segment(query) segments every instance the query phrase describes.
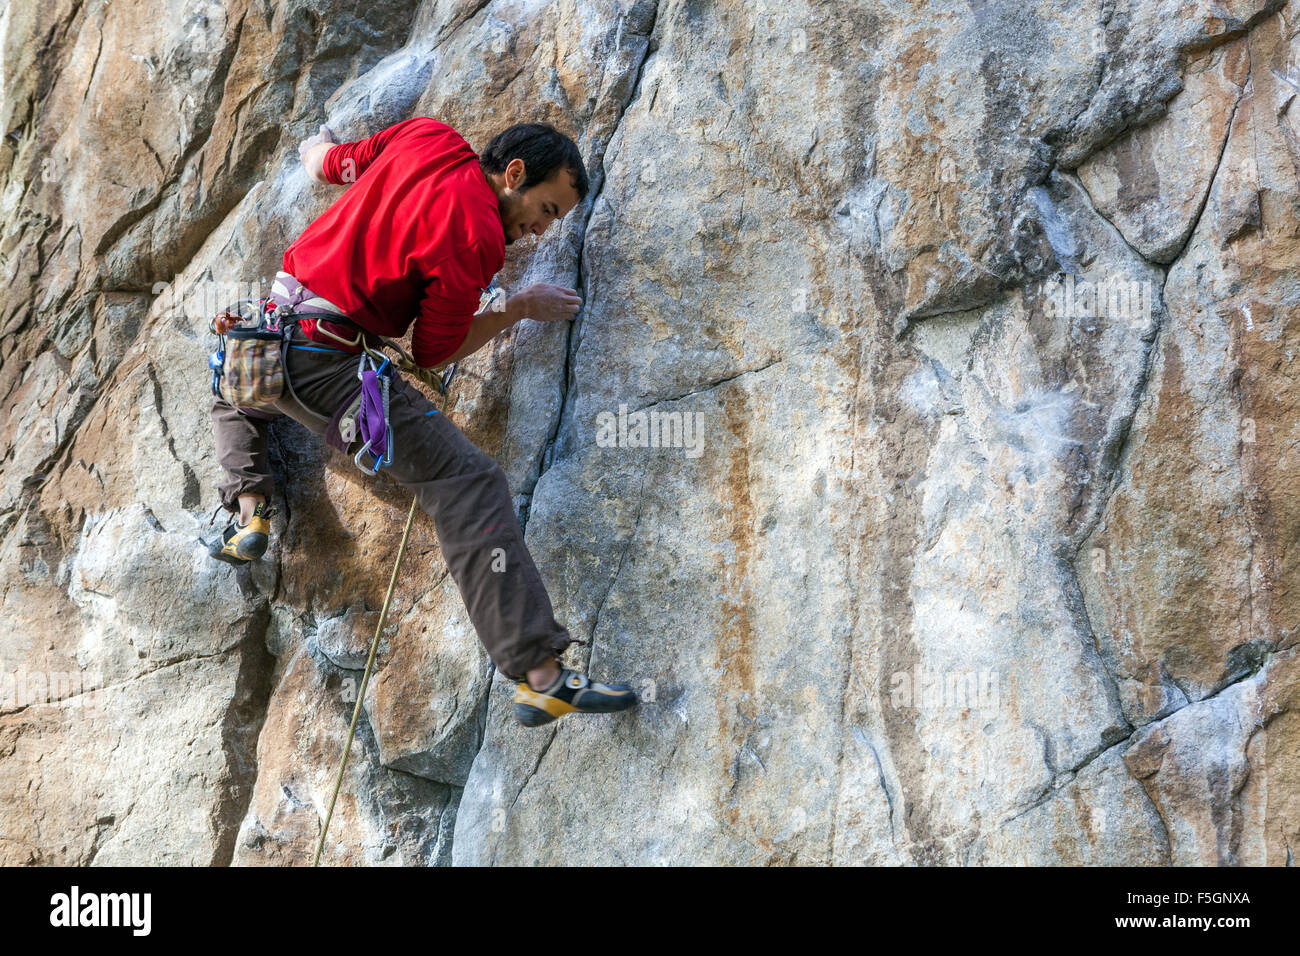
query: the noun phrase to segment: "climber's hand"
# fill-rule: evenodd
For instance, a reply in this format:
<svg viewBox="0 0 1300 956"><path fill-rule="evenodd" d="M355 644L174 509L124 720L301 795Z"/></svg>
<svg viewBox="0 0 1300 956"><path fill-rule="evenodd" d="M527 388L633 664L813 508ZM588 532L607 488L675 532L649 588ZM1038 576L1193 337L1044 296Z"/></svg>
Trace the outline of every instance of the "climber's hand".
<svg viewBox="0 0 1300 956"><path fill-rule="evenodd" d="M308 150L315 146L323 144L334 144L335 141L331 132L326 125L321 125L317 134L309 137L300 143L299 148L300 157L305 157Z"/></svg>
<svg viewBox="0 0 1300 956"><path fill-rule="evenodd" d="M326 125L321 125L317 134L307 138L299 146L300 157L304 167L312 177L321 182L327 182L323 172L323 166L324 156L335 143L332 133Z"/></svg>
<svg viewBox="0 0 1300 956"><path fill-rule="evenodd" d="M568 320L573 318L581 308L582 302L575 290L545 283L537 283L524 290L527 304L527 316L537 321L546 322Z"/></svg>

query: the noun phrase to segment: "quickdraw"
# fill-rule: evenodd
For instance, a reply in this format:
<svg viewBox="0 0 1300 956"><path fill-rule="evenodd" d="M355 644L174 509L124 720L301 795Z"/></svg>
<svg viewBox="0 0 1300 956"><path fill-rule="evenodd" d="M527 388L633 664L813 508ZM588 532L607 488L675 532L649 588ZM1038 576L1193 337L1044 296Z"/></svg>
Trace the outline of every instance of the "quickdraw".
<svg viewBox="0 0 1300 956"><path fill-rule="evenodd" d="M386 356L378 363L369 353L363 353L359 362L358 379L362 382L355 427L364 443L353 458L357 468L373 476L383 467L391 466L394 454L394 437L390 417L390 392L392 368ZM364 465L361 458L368 453L372 456L372 466Z"/></svg>

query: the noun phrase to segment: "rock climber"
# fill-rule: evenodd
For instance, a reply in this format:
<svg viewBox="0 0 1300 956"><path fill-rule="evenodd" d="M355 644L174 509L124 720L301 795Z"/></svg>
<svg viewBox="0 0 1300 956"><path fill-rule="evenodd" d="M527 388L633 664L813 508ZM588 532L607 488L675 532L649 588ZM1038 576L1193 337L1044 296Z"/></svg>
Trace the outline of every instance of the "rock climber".
<svg viewBox="0 0 1300 956"><path fill-rule="evenodd" d="M212 557L238 566L260 557L268 546L274 487L268 455L268 422L283 413L323 436L358 388L358 359L379 336L402 337L410 328L412 356L420 370L449 365L477 351L524 317L544 322L571 320L581 305L575 290L542 282L484 308L507 246L527 235L540 236L585 198L590 184L580 152L573 140L546 124L517 124L495 136L479 157L452 127L418 116L354 142L337 143L326 126L298 147L303 164L311 178L347 188L287 249L269 298L282 309L318 316L291 326L283 371L291 387L269 412L236 408L217 396L211 408L217 454L225 476L219 487L222 506L235 517L210 548ZM556 620L546 588L524 542L504 471L401 375L391 379L392 464L386 469L433 519L443 556L480 639L499 671L515 682L514 713L522 724L537 727L570 712L608 713L633 707L637 697L627 684L601 684L562 665L560 655L573 638Z"/></svg>

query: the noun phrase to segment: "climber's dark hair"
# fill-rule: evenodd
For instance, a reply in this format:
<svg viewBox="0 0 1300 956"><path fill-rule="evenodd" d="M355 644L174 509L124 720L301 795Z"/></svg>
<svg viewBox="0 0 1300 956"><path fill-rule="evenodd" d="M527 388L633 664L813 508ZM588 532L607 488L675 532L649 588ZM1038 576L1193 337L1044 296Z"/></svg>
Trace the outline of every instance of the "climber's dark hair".
<svg viewBox="0 0 1300 956"><path fill-rule="evenodd" d="M566 169L571 176L580 201L586 197L589 187L588 176L579 151L574 141L547 123L516 124L498 134L492 139L479 157L480 164L485 173L503 173L511 161L517 158L524 162L526 170L521 192L549 179L560 168Z"/></svg>

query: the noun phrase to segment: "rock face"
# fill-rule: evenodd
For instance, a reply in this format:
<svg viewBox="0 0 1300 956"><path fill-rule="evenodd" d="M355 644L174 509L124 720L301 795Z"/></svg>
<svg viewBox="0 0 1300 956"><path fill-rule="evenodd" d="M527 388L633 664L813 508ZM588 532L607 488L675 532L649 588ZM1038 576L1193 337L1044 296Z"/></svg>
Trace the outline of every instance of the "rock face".
<svg viewBox="0 0 1300 956"><path fill-rule="evenodd" d="M809 3L678 0L190 1L0 3L0 463L0 863L302 865L311 861L409 499L392 481L368 479L291 421L271 431L284 508L268 558L239 572L205 557L219 477L208 420L207 317L226 301L266 288L285 246L336 194L305 177L294 146L323 122L350 140L414 114L447 120L478 148L509 123L540 118L576 136L592 176L592 194L553 235L510 253L502 284L554 281L581 288L586 304L570 327L523 322L463 366L447 412L507 469L532 551L577 644L568 657L598 679L631 679L644 701L634 714L520 728L441 561L431 520L418 516L323 860L332 864L638 863L1290 864L1300 839L1300 580L1300 102L1300 8L1280 0L930 0Z"/></svg>

